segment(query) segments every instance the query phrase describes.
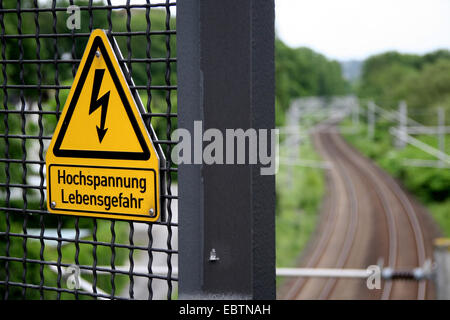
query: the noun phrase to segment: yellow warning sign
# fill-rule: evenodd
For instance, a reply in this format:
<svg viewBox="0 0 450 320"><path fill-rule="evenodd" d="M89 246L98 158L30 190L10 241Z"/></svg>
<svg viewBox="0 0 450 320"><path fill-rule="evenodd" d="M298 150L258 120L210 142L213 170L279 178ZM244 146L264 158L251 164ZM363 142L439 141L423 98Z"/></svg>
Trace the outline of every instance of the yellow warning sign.
<svg viewBox="0 0 450 320"><path fill-rule="evenodd" d="M47 206L51 213L142 221L156 221L160 215L160 162L158 153L154 146L117 58L114 49L120 54L116 45L112 46L104 30L94 30L90 37L72 86L46 155L47 185Z"/></svg>

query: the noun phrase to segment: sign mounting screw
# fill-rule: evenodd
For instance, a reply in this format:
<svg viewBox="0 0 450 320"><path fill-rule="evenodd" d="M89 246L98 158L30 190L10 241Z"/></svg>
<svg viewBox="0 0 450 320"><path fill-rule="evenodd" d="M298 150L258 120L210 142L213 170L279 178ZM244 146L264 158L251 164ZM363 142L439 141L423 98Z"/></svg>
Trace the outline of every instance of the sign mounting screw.
<svg viewBox="0 0 450 320"><path fill-rule="evenodd" d="M97 50L95 54L98 59L101 55L100 51Z"/></svg>
<svg viewBox="0 0 450 320"><path fill-rule="evenodd" d="M150 215L152 215L153 217L154 211L153 207L152 209L151 207L149 211Z"/></svg>
<svg viewBox="0 0 450 320"><path fill-rule="evenodd" d="M50 204L50 206L52 209L56 208L56 202L54 201L53 200Z"/></svg>

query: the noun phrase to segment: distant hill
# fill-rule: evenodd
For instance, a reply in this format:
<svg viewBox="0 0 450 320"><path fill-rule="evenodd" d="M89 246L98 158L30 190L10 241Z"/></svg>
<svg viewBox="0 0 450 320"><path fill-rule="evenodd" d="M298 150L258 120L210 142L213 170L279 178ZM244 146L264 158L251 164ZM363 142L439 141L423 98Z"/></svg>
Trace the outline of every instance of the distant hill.
<svg viewBox="0 0 450 320"><path fill-rule="evenodd" d="M356 81L360 78L362 69L363 61L359 60L350 60L346 61L340 61L343 77L350 82L352 82Z"/></svg>

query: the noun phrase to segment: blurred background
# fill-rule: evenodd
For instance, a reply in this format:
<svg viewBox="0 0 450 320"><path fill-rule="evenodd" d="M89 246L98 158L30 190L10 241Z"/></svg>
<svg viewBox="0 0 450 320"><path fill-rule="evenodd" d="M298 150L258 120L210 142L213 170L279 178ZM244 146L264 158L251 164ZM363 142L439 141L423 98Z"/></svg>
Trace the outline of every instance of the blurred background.
<svg viewBox="0 0 450 320"><path fill-rule="evenodd" d="M352 1L298 1L276 0L276 121L280 131L280 170L277 176L277 267L365 268L370 264L401 269L411 269L433 259L433 242L437 238L450 236L450 172L449 168L450 66L450 22L447 17L450 12L450 3L446 1ZM355 280L290 280L279 276L279 296L287 299L304 298L319 299L398 298L433 298L429 284L400 288L395 281L383 283L381 290L349 289ZM338 180L349 180L350 188ZM362 233L370 234L370 239L365 239ZM397 199L390 199L389 194L395 194ZM394 180L400 189L391 185ZM416 229L407 234L407 228ZM354 244L346 247L346 241Z"/></svg>

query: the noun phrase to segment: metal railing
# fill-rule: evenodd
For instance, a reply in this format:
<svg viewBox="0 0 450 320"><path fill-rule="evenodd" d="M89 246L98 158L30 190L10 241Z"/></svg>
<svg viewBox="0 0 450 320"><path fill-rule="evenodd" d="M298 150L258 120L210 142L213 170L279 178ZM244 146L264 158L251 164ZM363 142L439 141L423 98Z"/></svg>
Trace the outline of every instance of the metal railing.
<svg viewBox="0 0 450 320"><path fill-rule="evenodd" d="M69 29L67 3L54 0L48 3L36 0L0 1L0 102L0 203L0 298L6 299L133 299L172 298L177 277L172 272L178 254L175 233L177 222L176 202L178 198L174 184L178 171L172 162L170 156L172 146L171 133L176 125L177 113L175 96L177 89L176 83L175 24L172 11L176 5L175 1L150 2L133 5L128 0L121 5L112 5L110 1L69 1L69 5L76 6L80 14L80 29ZM94 218L85 218L50 215L46 207L45 154L76 72L88 38L92 30L98 28L105 29L109 36L116 39L124 57L118 61L129 69L127 78L133 92L139 94L146 109L142 116L148 128L152 124L159 138L153 142L161 146L167 160L161 171L164 175L161 203L165 205L166 219L156 223L136 223ZM71 288L66 268L74 266L82 272L90 273L79 287ZM127 270L116 267L127 263ZM164 272L153 272L163 268Z"/></svg>

